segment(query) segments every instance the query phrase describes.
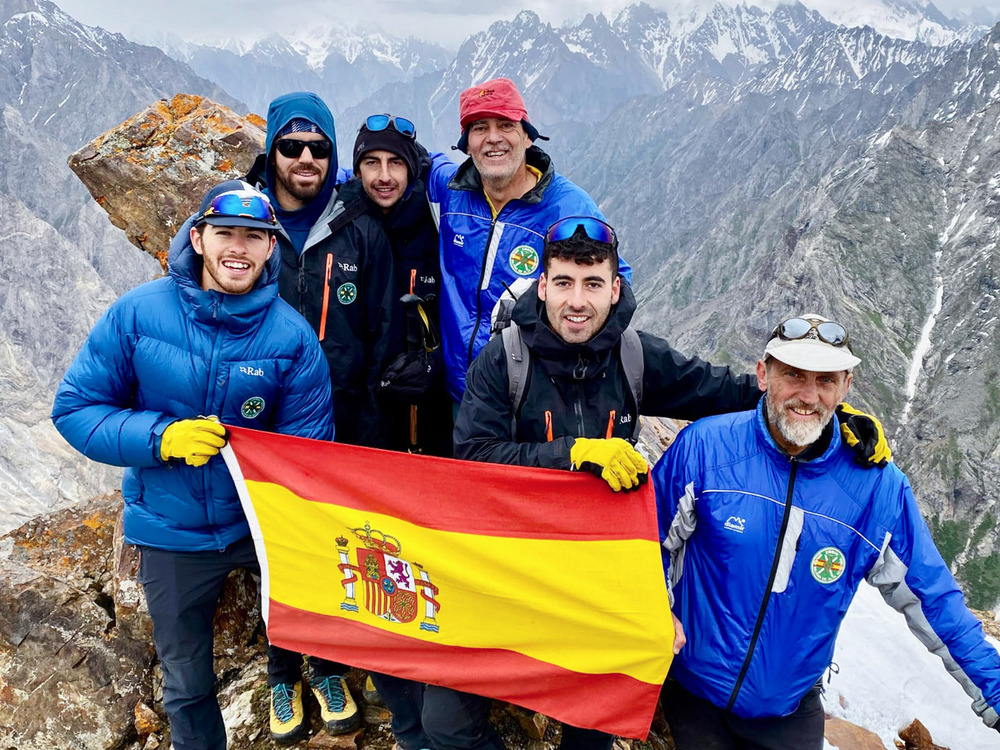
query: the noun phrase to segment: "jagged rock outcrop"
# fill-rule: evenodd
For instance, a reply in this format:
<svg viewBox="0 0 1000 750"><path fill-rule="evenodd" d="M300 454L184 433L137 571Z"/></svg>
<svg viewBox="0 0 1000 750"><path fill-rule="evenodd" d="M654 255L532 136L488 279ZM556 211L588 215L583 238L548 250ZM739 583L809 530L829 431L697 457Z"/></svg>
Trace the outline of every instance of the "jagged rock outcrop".
<svg viewBox="0 0 1000 750"><path fill-rule="evenodd" d="M150 643L116 627L109 587L111 576L110 562L117 502L105 497L47 517L39 517L0 539L0 746L28 750L57 747L118 748L134 734L134 705L152 700L150 673L154 653Z"/></svg>
<svg viewBox="0 0 1000 750"><path fill-rule="evenodd" d="M157 258L166 268L166 256L170 241L184 219L196 210L201 197L215 182L244 176L264 146L264 121L255 115L241 116L224 106L198 96L178 94L169 102L162 100L101 135L69 157L69 166L109 215L112 223L123 230L134 245Z"/></svg>
<svg viewBox="0 0 1000 750"><path fill-rule="evenodd" d="M841 750L885 750L884 745L877 734L837 717L827 717L825 722L824 735L827 746Z"/></svg>
<svg viewBox="0 0 1000 750"><path fill-rule="evenodd" d="M903 741L902 750L949 750L948 748L935 744L932 739L930 733L927 729L918 719L914 719L908 726L900 730L899 735ZM896 746L900 746L898 742Z"/></svg>

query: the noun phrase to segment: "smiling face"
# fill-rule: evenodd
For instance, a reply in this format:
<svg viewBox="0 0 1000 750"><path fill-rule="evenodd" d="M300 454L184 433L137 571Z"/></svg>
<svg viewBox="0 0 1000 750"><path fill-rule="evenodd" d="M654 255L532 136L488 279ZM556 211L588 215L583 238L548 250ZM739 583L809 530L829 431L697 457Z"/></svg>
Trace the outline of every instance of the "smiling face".
<svg viewBox="0 0 1000 750"><path fill-rule="evenodd" d="M526 151L531 146L531 141L520 122L507 119L490 117L472 122L468 127L468 152L484 182L501 185L512 182L526 165Z"/></svg>
<svg viewBox="0 0 1000 750"><path fill-rule="evenodd" d="M203 257L201 285L204 290L213 290L229 294L245 294L253 288L263 271L265 264L272 254L275 243L275 236L262 229L241 227L227 227L204 224L199 228L191 228L190 237L195 252Z"/></svg>
<svg viewBox="0 0 1000 750"><path fill-rule="evenodd" d="M573 344L587 342L601 330L608 318L611 308L619 299L621 281L607 259L589 265L552 257L546 270L539 279L538 296L544 303L549 326L565 342Z"/></svg>
<svg viewBox="0 0 1000 750"><path fill-rule="evenodd" d="M287 211L299 210L321 192L330 166L330 158L315 159L310 148L304 148L298 158L290 158L282 155L276 148L272 147L276 179L275 196L281 208ZM278 139L285 140L311 142L329 140L322 133L296 132Z"/></svg>
<svg viewBox="0 0 1000 750"><path fill-rule="evenodd" d="M358 168L363 187L369 198L379 206L383 212L388 212L402 197L408 185L408 170L404 159L393 152L382 150L374 150L365 153L360 160Z"/></svg>
<svg viewBox="0 0 1000 750"><path fill-rule="evenodd" d="M786 364L772 357L766 363L762 360L757 363L758 384L761 390L767 391L765 405L767 412L769 430L776 443L790 455L797 455L818 439L831 419L836 407L845 397L853 376L845 371L821 372L802 370Z"/></svg>

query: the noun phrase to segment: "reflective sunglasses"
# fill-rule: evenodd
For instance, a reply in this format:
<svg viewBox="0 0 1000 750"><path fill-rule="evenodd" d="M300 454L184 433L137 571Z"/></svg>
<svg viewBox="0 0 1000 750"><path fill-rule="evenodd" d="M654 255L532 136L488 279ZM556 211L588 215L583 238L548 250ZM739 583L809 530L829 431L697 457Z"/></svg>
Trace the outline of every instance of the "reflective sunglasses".
<svg viewBox="0 0 1000 750"><path fill-rule="evenodd" d="M611 245L617 248L618 242L617 237L612 227L600 219L590 217L577 216L564 218L552 224L546 232L545 240L547 243L564 241L572 238L581 229L592 240Z"/></svg>
<svg viewBox="0 0 1000 750"><path fill-rule="evenodd" d="M813 330L821 341L836 347L848 346L850 342L849 336L845 328L838 323L830 321L820 321L801 318L791 318L779 324L772 333L769 340L777 337L788 341L808 338Z"/></svg>
<svg viewBox="0 0 1000 750"><path fill-rule="evenodd" d="M386 114L370 115L366 120L365 125L368 131L375 132L384 130L391 126L395 131L411 139L415 139L416 133L416 129L414 123L406 118Z"/></svg>
<svg viewBox="0 0 1000 750"><path fill-rule="evenodd" d="M216 196L209 206L197 220L195 224L200 223L210 217L217 216L249 218L273 225L277 225L276 215L270 203L261 195L247 191L229 191Z"/></svg>
<svg viewBox="0 0 1000 750"><path fill-rule="evenodd" d="M333 152L333 145L329 139L309 141L287 138L283 138L275 141L275 147L282 156L292 159L296 159L300 157L304 148L308 147L313 158L318 160L330 158Z"/></svg>

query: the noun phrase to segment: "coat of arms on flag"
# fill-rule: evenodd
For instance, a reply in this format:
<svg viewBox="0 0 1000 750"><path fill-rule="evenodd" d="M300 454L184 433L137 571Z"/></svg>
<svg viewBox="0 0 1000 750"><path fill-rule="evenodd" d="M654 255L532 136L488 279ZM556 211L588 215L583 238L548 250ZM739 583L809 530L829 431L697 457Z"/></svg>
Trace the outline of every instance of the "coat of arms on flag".
<svg viewBox="0 0 1000 750"><path fill-rule="evenodd" d="M435 596L439 591L421 565L401 558L401 544L397 538L374 529L366 522L364 527L350 529L359 544L355 547L357 564L350 562L350 542L344 535L336 539L340 563L337 567L344 576L341 582L345 590L345 599L340 605L343 610L357 612L357 584L361 582L367 612L393 623L409 623L416 619L419 609L423 608L423 618L419 626L421 630L439 632L435 616L440 606Z"/></svg>

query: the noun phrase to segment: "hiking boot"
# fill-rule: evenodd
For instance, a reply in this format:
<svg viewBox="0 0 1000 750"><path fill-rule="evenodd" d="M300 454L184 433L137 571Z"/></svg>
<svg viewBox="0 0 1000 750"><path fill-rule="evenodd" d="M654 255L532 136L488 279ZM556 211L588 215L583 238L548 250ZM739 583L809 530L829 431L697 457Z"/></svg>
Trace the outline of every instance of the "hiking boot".
<svg viewBox="0 0 1000 750"><path fill-rule="evenodd" d="M372 705L385 706L384 702L378 692L370 676L366 676L366 678L363 689L363 697L368 705Z"/></svg>
<svg viewBox="0 0 1000 750"><path fill-rule="evenodd" d="M283 744L290 744L303 737L306 731L302 701L302 681L293 684L283 683L271 687L270 714L270 730L273 741Z"/></svg>
<svg viewBox="0 0 1000 750"><path fill-rule="evenodd" d="M354 700L350 693L344 677L330 676L311 683L311 690L320 706L321 716L327 732L331 734L344 734L357 728L361 722L361 718Z"/></svg>

